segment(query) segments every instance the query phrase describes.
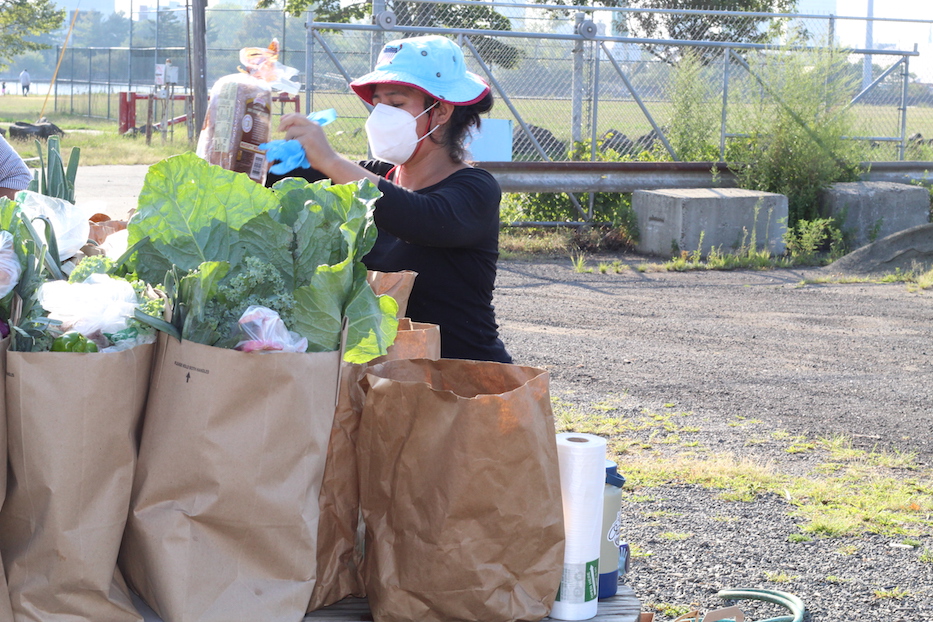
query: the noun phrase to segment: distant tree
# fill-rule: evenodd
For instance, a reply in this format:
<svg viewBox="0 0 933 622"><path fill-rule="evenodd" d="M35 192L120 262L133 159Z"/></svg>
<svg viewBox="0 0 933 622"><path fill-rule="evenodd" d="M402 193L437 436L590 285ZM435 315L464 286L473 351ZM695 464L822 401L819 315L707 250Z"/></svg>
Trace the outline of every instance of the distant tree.
<svg viewBox="0 0 933 622"><path fill-rule="evenodd" d="M795 11L797 0L569 0L534 0L541 3L574 6L591 6L595 5L617 8L660 9L656 12L635 12L628 14L628 24L631 36L640 38L722 42L761 43L772 42L783 30L783 20L762 16L720 15L662 12L687 10L708 11L724 11L750 13L787 13ZM650 45L644 46L651 54L669 63L677 63L683 52L680 46ZM722 56L720 51L709 48L697 48L701 62L707 63Z"/></svg>
<svg viewBox="0 0 933 622"><path fill-rule="evenodd" d="M274 37L281 43L283 14L275 12L263 11L252 11L245 14L245 18L240 19L240 26L236 32L235 40L240 42L241 47L267 47Z"/></svg>
<svg viewBox="0 0 933 622"><path fill-rule="evenodd" d="M56 4L51 0L0 0L0 69L7 69L12 59L28 51L36 51L48 48L50 44L38 42L35 38L55 30L62 25L66 11L58 9Z"/></svg>
<svg viewBox="0 0 933 622"><path fill-rule="evenodd" d="M86 47L114 47L119 46L127 39L129 31L129 20L121 13L115 13L105 19L102 13L95 11L83 11L78 14L69 42L69 46Z"/></svg>
<svg viewBox="0 0 933 622"><path fill-rule="evenodd" d="M133 47L152 47L158 43L159 48L168 47L185 46L187 41L185 24L178 16L177 11L167 10L157 12L158 19L149 19L138 22L139 27L134 33ZM155 35L158 28L158 36Z"/></svg>

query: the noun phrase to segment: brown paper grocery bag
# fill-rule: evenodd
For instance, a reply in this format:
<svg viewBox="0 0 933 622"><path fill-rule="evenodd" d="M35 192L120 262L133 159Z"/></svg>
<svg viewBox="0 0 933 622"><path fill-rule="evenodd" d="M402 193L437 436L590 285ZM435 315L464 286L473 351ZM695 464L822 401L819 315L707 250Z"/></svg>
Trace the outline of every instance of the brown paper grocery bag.
<svg viewBox="0 0 933 622"><path fill-rule="evenodd" d="M7 475L7 470L1 467L7 464L7 431L5 401L5 382L0 381L0 511L6 495ZM0 554L0 620L13 620L13 616L10 601L6 577L2 562L2 554ZM7 337L0 340L0 379L6 379L6 355L11 340Z"/></svg>
<svg viewBox="0 0 933 622"><path fill-rule="evenodd" d="M384 362L394 360L423 358L435 360L440 359L440 329L439 325L427 323L414 322L408 318L400 318L398 326L398 330L395 341L388 349L386 354L369 362L368 367Z"/></svg>
<svg viewBox="0 0 933 622"><path fill-rule="evenodd" d="M45 622L83 620L114 622L143 620L130 601L115 566L129 506L136 457L138 425L145 405L155 343L114 353L7 352L6 391L10 479L6 498L0 514L0 542L15 620Z"/></svg>
<svg viewBox="0 0 933 622"><path fill-rule="evenodd" d="M356 445L364 394L358 383L369 365L343 364L336 413L329 443L327 462L320 496L321 518L318 530L318 548L317 555L318 577L308 608L309 612L334 603L348 596L361 597L365 595L361 573L363 554L362 540L358 535L359 523L359 493ZM396 340L385 355L369 364L404 358L440 359L440 333L438 325L412 322L407 317L399 320Z"/></svg>
<svg viewBox="0 0 933 622"><path fill-rule="evenodd" d="M408 302L417 273L413 271L387 272L367 271L367 280L376 295L388 295L398 302L397 318L403 318L406 313Z"/></svg>
<svg viewBox="0 0 933 622"><path fill-rule="evenodd" d="M564 536L555 433L549 395L548 376L544 370L496 363L453 360L402 360L383 363L368 370L362 383L366 392L357 447L360 466L360 502L366 529L366 590L374 617L381 622L410 621L484 621L539 620L548 614L561 580Z"/></svg>
<svg viewBox="0 0 933 622"><path fill-rule="evenodd" d="M247 353L161 337L148 401L130 513L120 561L129 585L167 622L266 622L302 620L314 586L319 497L327 444L333 422L340 353Z"/></svg>

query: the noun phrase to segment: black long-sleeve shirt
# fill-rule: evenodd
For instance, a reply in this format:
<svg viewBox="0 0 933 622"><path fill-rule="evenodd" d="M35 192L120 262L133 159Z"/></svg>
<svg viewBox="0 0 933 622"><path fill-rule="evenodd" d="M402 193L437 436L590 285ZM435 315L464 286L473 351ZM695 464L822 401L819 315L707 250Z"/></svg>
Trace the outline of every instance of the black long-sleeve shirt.
<svg viewBox="0 0 933 622"><path fill-rule="evenodd" d="M499 337L492 301L498 253L499 211L501 191L494 177L483 169L467 168L457 171L437 184L415 191L409 191L385 179L380 180L378 186L383 195L375 204L374 217L379 233L376 244L363 260L368 269L386 272L410 270L418 273L409 299L407 316L415 321L436 324L441 328L441 357L511 363L511 359ZM301 177L313 182L325 177L314 169L296 169L282 176L270 174L266 183L271 185L283 177ZM363 167L383 177L390 173L391 165L376 161L361 162Z"/></svg>

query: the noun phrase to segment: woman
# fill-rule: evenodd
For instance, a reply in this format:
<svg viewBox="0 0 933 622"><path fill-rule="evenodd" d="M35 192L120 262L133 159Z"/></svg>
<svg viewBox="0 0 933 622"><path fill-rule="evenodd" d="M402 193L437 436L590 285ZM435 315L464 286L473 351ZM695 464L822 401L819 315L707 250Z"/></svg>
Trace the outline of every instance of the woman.
<svg viewBox="0 0 933 622"><path fill-rule="evenodd" d="M464 140L471 127L480 125L480 115L492 109L492 96L488 86L476 75L466 70L462 52L453 41L436 35L392 41L384 46L374 71L352 82L350 86L364 101L375 106L366 124L373 161L354 163L333 151L319 125L296 113L282 118L279 130L301 144L311 168L296 169L282 176L269 174L268 185L283 177L296 176L311 180L327 178L338 184L368 179L377 184L383 195L375 204L374 217L379 233L374 249L363 259L368 269L386 272L410 270L418 273L408 304L408 315L412 320L440 325L442 357L511 363L511 359L499 337L492 304L498 247L500 189L492 174L464 163Z"/></svg>

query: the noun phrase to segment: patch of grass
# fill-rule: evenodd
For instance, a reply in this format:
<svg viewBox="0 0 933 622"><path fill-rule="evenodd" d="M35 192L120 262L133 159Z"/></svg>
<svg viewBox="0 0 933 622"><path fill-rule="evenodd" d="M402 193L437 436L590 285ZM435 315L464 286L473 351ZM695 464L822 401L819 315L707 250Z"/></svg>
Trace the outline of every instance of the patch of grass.
<svg viewBox="0 0 933 622"><path fill-rule="evenodd" d="M644 558L649 557L653 555L653 553L645 549L641 546L639 544L630 542L629 545L629 554L631 558Z"/></svg>
<svg viewBox="0 0 933 622"><path fill-rule="evenodd" d="M909 546L915 548L919 548L922 544L922 542L918 540L909 538L902 539L899 543L905 546Z"/></svg>
<svg viewBox="0 0 933 622"><path fill-rule="evenodd" d="M665 540L677 541L681 541L686 540L692 538L694 534L690 533L676 532L664 532L659 535L659 537Z"/></svg>
<svg viewBox="0 0 933 622"><path fill-rule="evenodd" d="M894 588L877 589L873 591L875 598L880 600L884 599L901 600L912 595L909 591L903 588L895 586Z"/></svg>
<svg viewBox="0 0 933 622"><path fill-rule="evenodd" d="M590 273L594 270L587 265L586 254L582 252L572 252L570 255L572 265L574 273Z"/></svg>
<svg viewBox="0 0 933 622"><path fill-rule="evenodd" d="M789 583L798 580L800 577L787 574L784 570L778 572L766 571L765 570L764 575L767 580L773 583Z"/></svg>
<svg viewBox="0 0 933 622"><path fill-rule="evenodd" d="M852 555L858 552L859 548L856 544L846 544L836 549L836 553L847 556Z"/></svg>
<svg viewBox="0 0 933 622"><path fill-rule="evenodd" d="M916 290L923 290L933 288L933 269L932 269L918 276L916 281L914 285Z"/></svg>
<svg viewBox="0 0 933 622"><path fill-rule="evenodd" d="M893 272L876 275L831 275L815 277L804 279L799 282L799 286L829 284L857 284L872 283L877 284L906 283L908 291L919 291L933 286L933 270L922 273L915 269L904 270L898 269Z"/></svg>
<svg viewBox="0 0 933 622"><path fill-rule="evenodd" d="M799 543L812 541L812 537L805 534L793 533L788 536L788 542Z"/></svg>
<svg viewBox="0 0 933 622"><path fill-rule="evenodd" d="M667 617L674 618L690 613L693 609L692 607L684 605L678 605L667 603L651 603L647 607Z"/></svg>
<svg viewBox="0 0 933 622"><path fill-rule="evenodd" d="M816 443L807 440L806 437L801 436L796 438L785 450L787 453L794 454L807 452L816 449Z"/></svg>
<svg viewBox="0 0 933 622"><path fill-rule="evenodd" d="M850 581L850 579L846 579L835 575L828 575L825 580L830 583L837 584L844 583Z"/></svg>
<svg viewBox="0 0 933 622"><path fill-rule="evenodd" d="M573 247L571 241L573 233L569 228L539 228L509 227L500 228L499 241L500 256L505 259L518 259L536 257L565 257Z"/></svg>
<svg viewBox="0 0 933 622"><path fill-rule="evenodd" d="M933 564L933 549L929 549L925 548L922 553L918 557L918 561L924 563Z"/></svg>
<svg viewBox="0 0 933 622"><path fill-rule="evenodd" d="M584 409L555 396L552 400L558 430L595 433L608 439L611 458L616 458L627 479L627 487L636 493L627 498L632 502L653 502L652 488L676 484L688 484L714 490L718 498L738 502L752 502L761 494L769 493L781 496L790 503L789 514L801 519L801 533L790 537L791 541L803 542L806 538L855 536L871 533L913 540L933 533L933 469L917 466L913 453L894 451L865 451L852 448L849 438L841 437L824 438L815 441L780 430L769 432L770 437L803 451L824 452L833 459L820 464L804 477L780 473L775 465L721 452L710 452L693 441L688 452L682 435L699 431L696 420L691 420L689 428L680 422L691 413L671 410L657 412L646 409L634 415L627 409L614 409L614 398Z"/></svg>

